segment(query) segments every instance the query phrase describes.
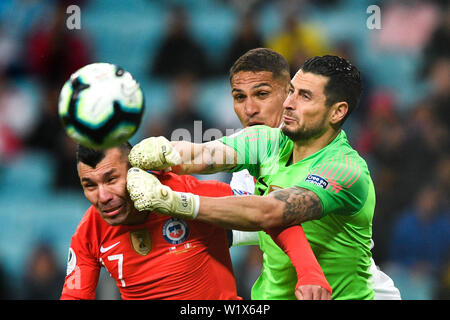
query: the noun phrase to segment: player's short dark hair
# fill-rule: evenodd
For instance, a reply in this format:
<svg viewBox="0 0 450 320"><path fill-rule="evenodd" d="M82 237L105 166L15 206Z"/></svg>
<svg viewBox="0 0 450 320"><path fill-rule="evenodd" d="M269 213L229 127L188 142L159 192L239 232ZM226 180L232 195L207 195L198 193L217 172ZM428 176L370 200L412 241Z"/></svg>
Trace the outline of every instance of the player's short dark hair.
<svg viewBox="0 0 450 320"><path fill-rule="evenodd" d="M233 65L230 69L229 73L230 77L230 81L236 73L243 71L246 72L261 72L265 71L272 72L274 78L278 78L282 76L286 76L290 79L290 70L289 65L285 58L280 54L272 49L264 48L256 48L248 51L237 59Z"/></svg>
<svg viewBox="0 0 450 320"><path fill-rule="evenodd" d="M336 56L326 55L319 57L317 56L306 60L302 67L300 68L303 72L307 72L328 77L328 81L324 89L324 93L326 97L326 105L330 106L340 101L348 103L348 111L341 124L344 122L354 109L358 106L362 91L362 85L360 71L346 59Z"/></svg>
<svg viewBox="0 0 450 320"><path fill-rule="evenodd" d="M77 164L80 162L90 166L90 167L95 168L104 158L108 149L104 150L94 149L78 144L76 152L76 158ZM128 155L133 146L128 142L126 142L116 147L120 149L123 155Z"/></svg>

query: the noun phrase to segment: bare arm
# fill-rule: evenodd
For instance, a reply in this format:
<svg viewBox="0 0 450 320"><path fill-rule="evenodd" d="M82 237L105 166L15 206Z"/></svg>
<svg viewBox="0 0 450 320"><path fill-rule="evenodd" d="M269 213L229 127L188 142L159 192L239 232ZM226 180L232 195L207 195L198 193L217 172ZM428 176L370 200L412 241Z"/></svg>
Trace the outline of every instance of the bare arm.
<svg viewBox="0 0 450 320"><path fill-rule="evenodd" d="M280 226L284 227L301 224L303 222L320 218L322 213L322 206L320 201L316 194L309 190L298 187L291 187L291 188L275 191L266 196L247 196L218 198L200 197L200 204L197 219L227 228L251 231L263 230Z"/></svg>
<svg viewBox="0 0 450 320"><path fill-rule="evenodd" d="M213 141L201 144L192 143L187 141L172 141L171 143L180 154L182 160L181 164L172 168L173 172L179 174L190 174L201 173L206 174L229 170L235 167L237 163L237 154L235 150L219 141Z"/></svg>
<svg viewBox="0 0 450 320"><path fill-rule="evenodd" d="M310 190L299 187L293 187L288 189L278 190L273 192L269 195L284 204L282 215L282 225L285 226L300 224L303 222L316 219L320 219L323 210L321 202L317 195Z"/></svg>
<svg viewBox="0 0 450 320"><path fill-rule="evenodd" d="M294 187L275 191L266 196L249 196L214 198L200 197L200 207L196 219L228 228L253 231L260 230L265 230L290 258L296 270L298 279L295 294L298 299L308 299L327 300L331 299L332 290L321 269L308 242L301 226L287 227L311 220L320 218L322 214L322 205L316 194L309 190L298 187Z"/></svg>

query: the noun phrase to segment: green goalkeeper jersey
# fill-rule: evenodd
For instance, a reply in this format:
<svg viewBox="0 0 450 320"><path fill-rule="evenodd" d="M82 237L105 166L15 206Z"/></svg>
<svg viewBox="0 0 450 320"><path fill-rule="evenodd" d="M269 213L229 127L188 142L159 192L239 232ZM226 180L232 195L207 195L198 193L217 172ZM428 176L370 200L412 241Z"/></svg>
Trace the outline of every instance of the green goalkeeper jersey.
<svg viewBox="0 0 450 320"><path fill-rule="evenodd" d="M372 234L372 221L375 204L375 191L366 162L359 155L349 144L343 129L334 140L324 148L299 162L291 164L291 159L294 143L278 128L271 128L264 126L254 126L241 131L231 136L223 137L221 141L235 149L238 156L238 164L232 171L247 169L257 180L254 194L265 195L274 190L296 186L313 191L321 201L323 212L321 219L304 222L302 226L313 251L327 279L333 290L332 299L373 299L374 295L370 273L371 257L370 247ZM263 252L263 266L261 274L252 289L252 299L295 299L295 288L297 281L297 276L288 256L275 244L269 235L259 231L260 246Z"/></svg>

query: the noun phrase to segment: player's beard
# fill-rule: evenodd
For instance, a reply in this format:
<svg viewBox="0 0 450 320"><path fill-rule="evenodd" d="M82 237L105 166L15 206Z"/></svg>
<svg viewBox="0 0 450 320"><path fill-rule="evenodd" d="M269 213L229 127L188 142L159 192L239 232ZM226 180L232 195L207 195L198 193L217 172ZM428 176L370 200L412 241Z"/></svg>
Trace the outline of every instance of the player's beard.
<svg viewBox="0 0 450 320"><path fill-rule="evenodd" d="M282 132L289 138L294 142L305 141L310 141L310 140L321 136L327 130L325 124L325 116L321 122L315 125L309 126L306 125L302 127L300 126L292 129L283 124L281 127Z"/></svg>

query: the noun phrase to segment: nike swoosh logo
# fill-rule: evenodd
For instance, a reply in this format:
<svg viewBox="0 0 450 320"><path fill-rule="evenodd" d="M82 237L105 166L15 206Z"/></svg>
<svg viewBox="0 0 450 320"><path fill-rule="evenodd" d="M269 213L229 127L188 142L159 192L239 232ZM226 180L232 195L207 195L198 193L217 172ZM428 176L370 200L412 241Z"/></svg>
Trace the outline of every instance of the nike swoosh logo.
<svg viewBox="0 0 450 320"><path fill-rule="evenodd" d="M118 242L110 246L106 247L101 246L100 248L100 252L103 253L107 252L108 251L120 243L120 241L118 241Z"/></svg>

